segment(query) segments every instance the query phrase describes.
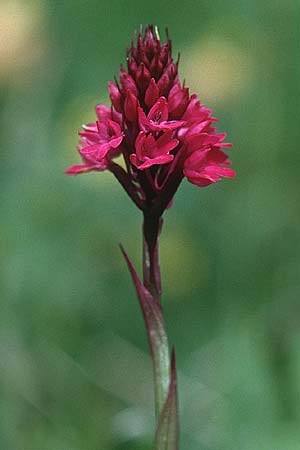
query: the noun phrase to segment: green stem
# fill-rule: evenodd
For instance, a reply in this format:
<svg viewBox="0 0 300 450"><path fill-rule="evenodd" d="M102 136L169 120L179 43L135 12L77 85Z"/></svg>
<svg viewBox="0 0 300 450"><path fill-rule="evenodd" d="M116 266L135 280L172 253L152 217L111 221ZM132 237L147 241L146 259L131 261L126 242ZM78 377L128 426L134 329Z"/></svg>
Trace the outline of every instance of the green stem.
<svg viewBox="0 0 300 450"><path fill-rule="evenodd" d="M155 299L159 304L158 320L159 326L151 337L151 330L148 330L152 359L154 379L155 410L157 420L161 413L167 397L170 384L170 358L168 341L161 303L160 302L161 293L160 272L158 244L159 246L159 236L162 225L162 218L155 218L144 215L143 234L144 238L143 245L143 261L144 283Z"/></svg>

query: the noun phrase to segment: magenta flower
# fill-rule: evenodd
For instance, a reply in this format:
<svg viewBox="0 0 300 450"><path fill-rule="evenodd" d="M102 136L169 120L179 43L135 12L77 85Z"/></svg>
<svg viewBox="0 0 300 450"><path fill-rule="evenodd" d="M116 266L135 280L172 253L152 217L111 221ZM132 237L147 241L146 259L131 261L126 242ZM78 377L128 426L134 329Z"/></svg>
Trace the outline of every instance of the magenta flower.
<svg viewBox="0 0 300 450"><path fill-rule="evenodd" d="M192 153L191 156L186 159L183 170L185 175L190 182L201 187L204 187L221 179L220 176L231 178L235 177L235 172L230 168L222 166L231 164L229 163L227 154L215 147L215 148L204 150L200 149Z"/></svg>
<svg viewBox="0 0 300 450"><path fill-rule="evenodd" d="M136 154L132 153L130 156L130 160L134 166L135 166L139 169L145 169L150 167L154 165L159 165L168 163L174 159L174 155L170 154L170 151L174 149L177 145L179 141L176 139L172 138L172 133L170 132L163 133L156 141L152 134L147 134L142 130L137 137L135 142Z"/></svg>
<svg viewBox="0 0 300 450"><path fill-rule="evenodd" d="M77 174L90 171L101 171L106 169L112 171L138 206L145 211L153 208L159 216L170 202L184 176L192 183L202 187L219 181L221 177L234 178L235 172L227 166L231 164L227 156L220 148L232 146L223 142L225 135L217 133L213 123L218 120L211 116L212 111L199 102L195 94L190 95L187 87L181 85L178 75L178 62L173 61L171 53L171 42L168 36L166 43L161 44L158 34L152 26L147 26L144 33L139 32L136 43L133 41L127 57L127 70L121 66L120 71L120 81L108 82L111 107L100 105L96 106L97 122L83 127L79 134L81 138L78 149L84 164L71 166L66 172L70 174ZM126 171L113 160L119 155L123 155Z"/></svg>
<svg viewBox="0 0 300 450"><path fill-rule="evenodd" d="M174 120L168 121L169 113L168 105L167 101L164 97L160 97L152 107L149 112L147 116L144 111L141 107L138 108L139 124L140 129L146 132L164 131L171 130L175 130L182 126L186 122L182 121Z"/></svg>
<svg viewBox="0 0 300 450"><path fill-rule="evenodd" d="M79 132L81 139L77 148L85 164L72 166L66 170L66 173L73 174L88 172L93 170L100 171L107 169L109 159L120 154L120 145L124 137L124 133L121 129L120 123L121 117L118 113L113 113L110 108L104 105L98 105L96 108L96 112L99 120L94 123L83 126L83 131ZM115 120L111 120L113 116Z"/></svg>

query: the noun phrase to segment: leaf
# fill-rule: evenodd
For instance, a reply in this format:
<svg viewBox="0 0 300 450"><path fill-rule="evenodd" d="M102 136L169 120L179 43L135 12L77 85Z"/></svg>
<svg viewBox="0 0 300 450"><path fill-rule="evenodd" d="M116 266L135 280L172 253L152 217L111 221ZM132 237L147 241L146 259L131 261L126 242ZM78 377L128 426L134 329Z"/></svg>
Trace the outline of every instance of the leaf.
<svg viewBox="0 0 300 450"><path fill-rule="evenodd" d="M154 450L178 450L179 446L179 429L178 408L177 385L175 354L174 349L172 350L171 365L171 377L167 399L166 400L159 418L155 439Z"/></svg>
<svg viewBox="0 0 300 450"><path fill-rule="evenodd" d="M164 404L168 395L170 380L170 361L167 336L165 330L165 325L163 317L162 307L160 303L148 290L141 281L130 260L127 254L121 245L120 246L121 250L128 266L137 294L143 314L153 361L154 373L155 403L156 413L158 417L161 412Z"/></svg>

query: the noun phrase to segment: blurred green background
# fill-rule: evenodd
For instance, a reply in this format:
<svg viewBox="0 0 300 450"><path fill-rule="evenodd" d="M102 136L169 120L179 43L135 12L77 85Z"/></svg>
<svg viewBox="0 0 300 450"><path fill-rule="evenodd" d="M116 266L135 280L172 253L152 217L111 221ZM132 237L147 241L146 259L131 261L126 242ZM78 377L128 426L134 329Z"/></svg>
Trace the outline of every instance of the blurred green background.
<svg viewBox="0 0 300 450"><path fill-rule="evenodd" d="M0 399L0 449L7 450L151 450L154 426L151 370L142 316L118 245L121 241L140 270L140 215L110 173L65 177L63 169L80 161L76 151L77 131L83 123L94 120L94 105L108 100L106 85L118 72L119 64L125 61L125 49L139 23L153 23L169 28L176 54L181 53L180 75L220 119L218 129L227 132L234 147L230 153L238 177L201 190L185 181L178 192L172 209L166 213L161 245L165 313L171 342L177 347L181 421L181 450L300 450L300 338L299 143L299 1L221 0L212 1L50 0L0 0L0 54L1 230Z"/></svg>

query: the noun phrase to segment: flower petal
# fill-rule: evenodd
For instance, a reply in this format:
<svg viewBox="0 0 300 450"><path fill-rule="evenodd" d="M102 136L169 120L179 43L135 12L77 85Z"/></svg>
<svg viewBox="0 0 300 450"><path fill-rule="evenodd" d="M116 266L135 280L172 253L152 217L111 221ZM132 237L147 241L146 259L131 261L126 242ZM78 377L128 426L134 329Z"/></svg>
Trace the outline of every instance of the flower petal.
<svg viewBox="0 0 300 450"><path fill-rule="evenodd" d="M71 166L65 170L65 173L71 175L77 175L82 173L86 173L92 171L102 171L106 169L106 165L104 164L95 164L93 165L82 164L78 165L75 165Z"/></svg>
<svg viewBox="0 0 300 450"><path fill-rule="evenodd" d="M159 90L156 83L154 78L151 78L147 89L145 93L145 102L148 107L150 107L155 103L159 96Z"/></svg>
<svg viewBox="0 0 300 450"><path fill-rule="evenodd" d="M100 144L89 146L88 146L80 150L81 155L88 155L92 156L95 160L99 161L103 159L106 155L108 152L110 148L110 144L108 143L102 143L104 144Z"/></svg>

